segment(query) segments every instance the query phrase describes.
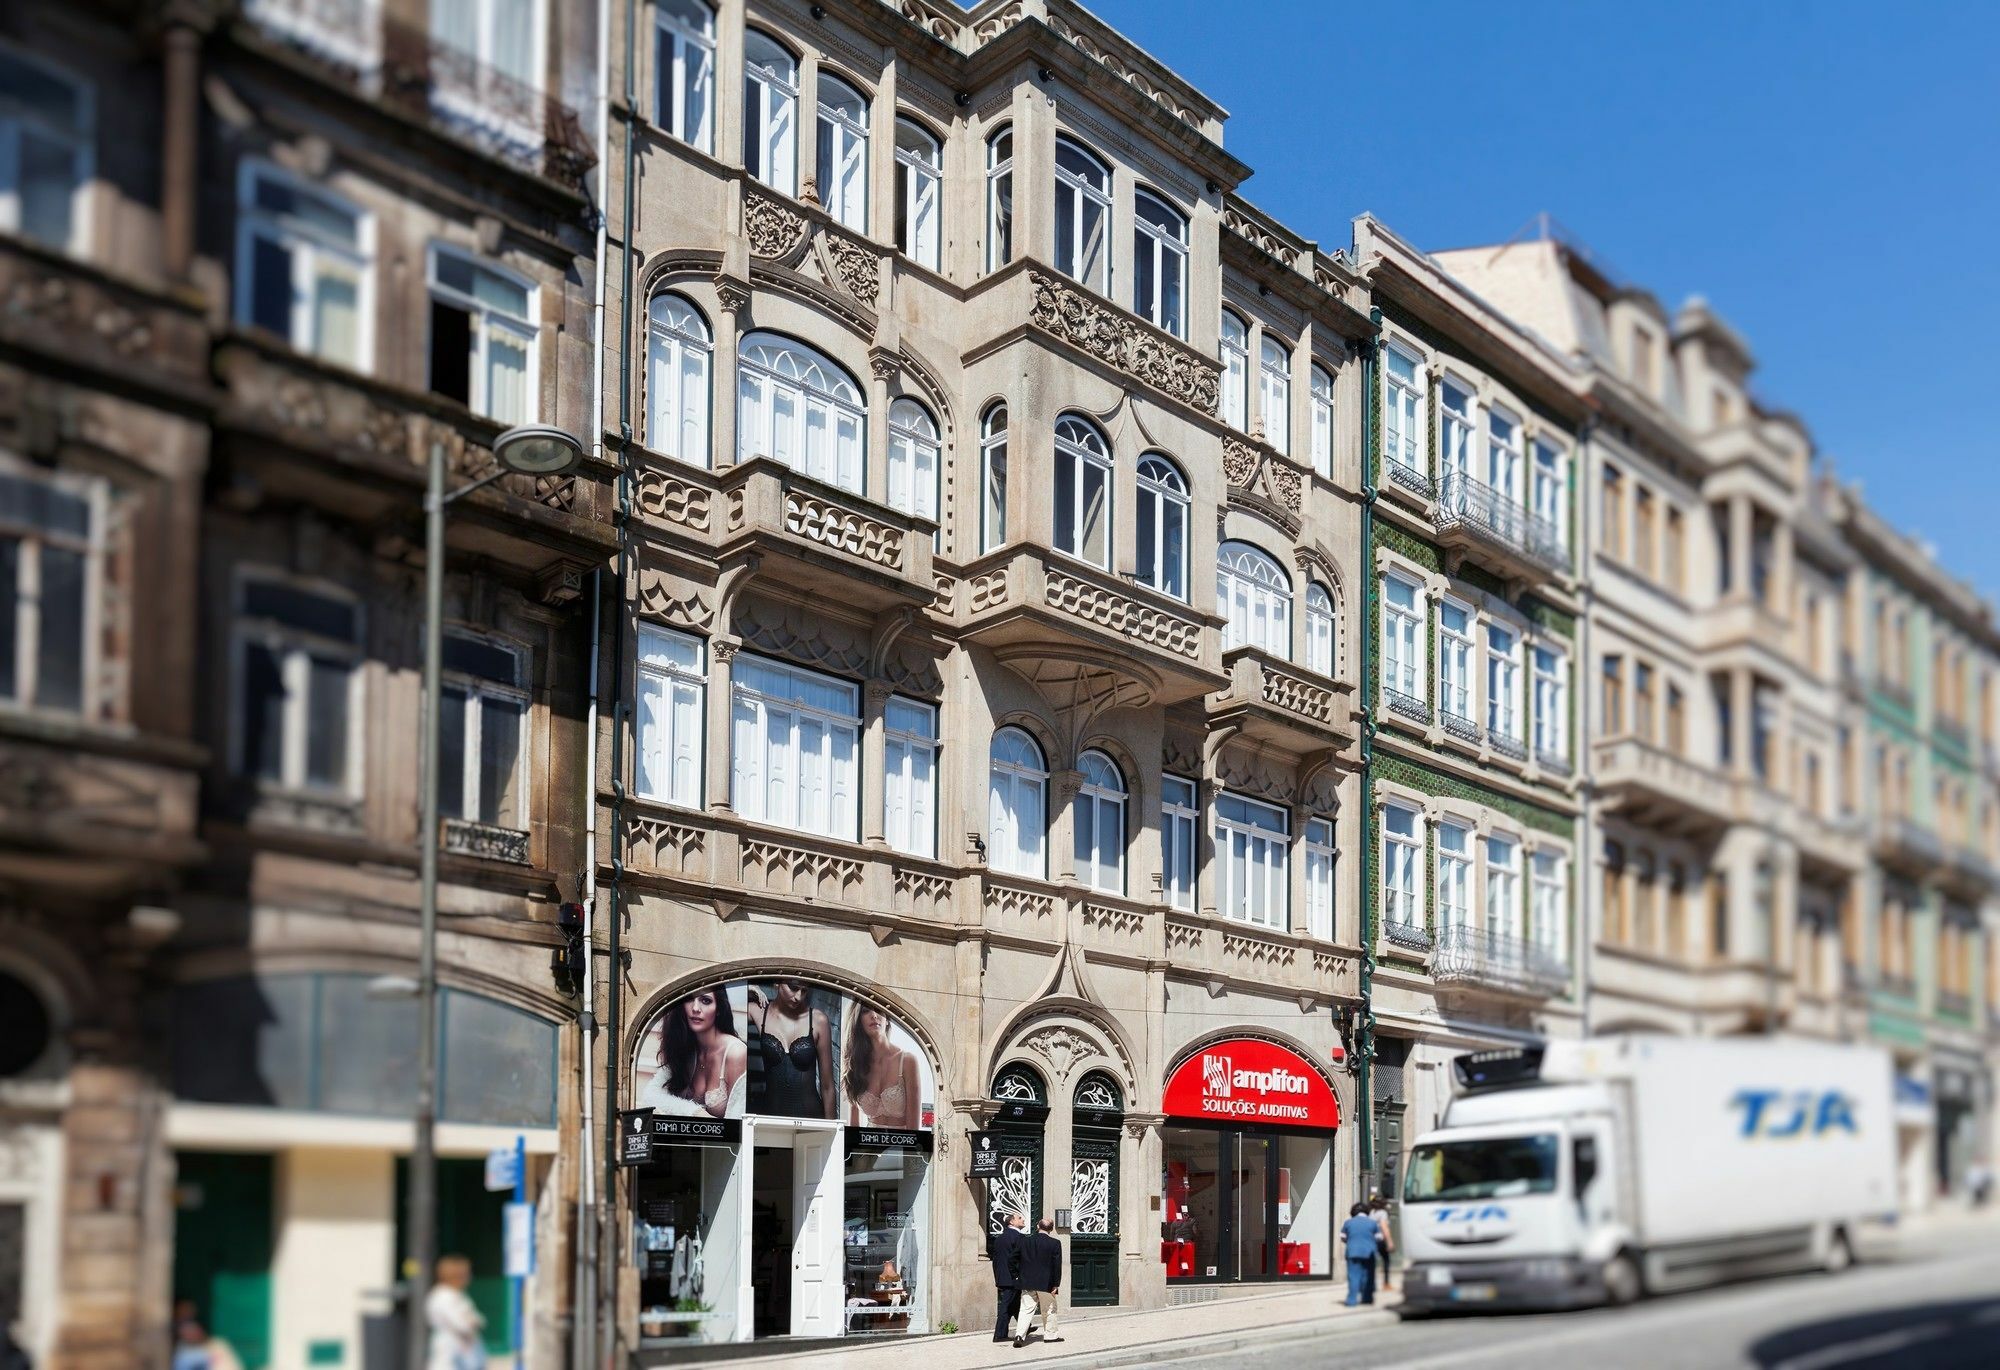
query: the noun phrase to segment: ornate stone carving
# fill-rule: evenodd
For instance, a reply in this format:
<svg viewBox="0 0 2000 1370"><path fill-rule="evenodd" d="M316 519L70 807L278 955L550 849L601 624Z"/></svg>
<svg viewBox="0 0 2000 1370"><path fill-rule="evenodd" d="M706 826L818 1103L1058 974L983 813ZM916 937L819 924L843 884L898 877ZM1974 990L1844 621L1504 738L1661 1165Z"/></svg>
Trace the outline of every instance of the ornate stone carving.
<svg viewBox="0 0 2000 1370"><path fill-rule="evenodd" d="M958 36L958 24L941 12L917 0L899 0L895 7L902 16L946 44L955 44Z"/></svg>
<svg viewBox="0 0 2000 1370"><path fill-rule="evenodd" d="M1288 263L1295 255L1293 249L1276 234L1234 206L1226 206L1223 215L1225 226L1231 231L1268 255Z"/></svg>
<svg viewBox="0 0 2000 1370"><path fill-rule="evenodd" d="M1262 697L1265 703L1317 723L1329 724L1332 720L1334 693L1331 689L1318 685L1272 663L1266 662L1262 668Z"/></svg>
<svg viewBox="0 0 2000 1370"><path fill-rule="evenodd" d="M1225 436L1223 465L1230 504L1267 517L1284 529L1289 536L1296 537L1300 531L1303 483L1301 470L1269 449L1233 436Z"/></svg>
<svg viewBox="0 0 2000 1370"><path fill-rule="evenodd" d="M901 372L901 360L897 354L887 349L879 348L870 351L870 369L874 378L886 382L894 381Z"/></svg>
<svg viewBox="0 0 2000 1370"><path fill-rule="evenodd" d="M443 831L443 850L453 854L523 864L529 862L529 836L527 832L459 819L445 819Z"/></svg>
<svg viewBox="0 0 2000 1370"><path fill-rule="evenodd" d="M711 491L663 470L654 468L641 470L637 485L636 502L643 512L662 521L683 526L700 533L708 533L710 526Z"/></svg>
<svg viewBox="0 0 2000 1370"><path fill-rule="evenodd" d="M872 307L877 299L880 277L880 261L874 254L851 241L834 234L823 234L824 251L841 286L858 301Z"/></svg>
<svg viewBox="0 0 2000 1370"><path fill-rule="evenodd" d="M751 840L742 845L744 885L782 893L846 903L860 900L865 872L861 861L773 842Z"/></svg>
<svg viewBox="0 0 2000 1370"><path fill-rule="evenodd" d="M1148 605L1052 567L1046 577L1045 599L1048 605L1188 659L1196 659L1200 649L1200 630L1197 622Z"/></svg>
<svg viewBox="0 0 2000 1370"><path fill-rule="evenodd" d="M753 598L746 601L740 615L743 621L742 636L747 644L802 663L821 666L846 675L867 675L867 643L857 633L822 613L811 613L794 606L781 606L766 600Z"/></svg>
<svg viewBox="0 0 2000 1370"><path fill-rule="evenodd" d="M1042 1026L1024 1038L1023 1045L1038 1055L1047 1063L1052 1082L1058 1085L1065 1081L1075 1064L1090 1053L1092 1045L1080 1033L1065 1025Z"/></svg>
<svg viewBox="0 0 2000 1370"><path fill-rule="evenodd" d="M1135 319L1128 319L1064 281L1036 270L1029 273L1034 293L1031 324L1084 351L1170 397L1211 415L1218 411L1219 365L1153 334Z"/></svg>
<svg viewBox="0 0 2000 1370"><path fill-rule="evenodd" d="M1071 41L1078 49L1143 96L1151 100L1172 117L1199 131L1203 125L1200 115L1144 72L1128 64L1121 55L1098 43L1092 35L1075 30L1058 14L1049 14L1048 25L1055 33Z"/></svg>
<svg viewBox="0 0 2000 1370"><path fill-rule="evenodd" d="M797 247L807 228L805 218L765 195L751 192L746 195L743 215L745 236L752 254L761 257L774 259L786 257Z"/></svg>
<svg viewBox="0 0 2000 1370"><path fill-rule="evenodd" d="M786 491L784 505L785 529L804 540L834 548L890 570L901 568L905 533L897 528L821 497L796 491Z"/></svg>
<svg viewBox="0 0 2000 1370"><path fill-rule="evenodd" d="M684 595L674 594L675 582L667 573L656 568L642 568L639 574L637 598L640 606L647 614L674 623L705 629L712 618L712 611L698 590L691 589Z"/></svg>
<svg viewBox="0 0 2000 1370"><path fill-rule="evenodd" d="M735 314L741 312L749 301L749 289L744 283L719 274L714 280L714 288L716 292L719 307L723 312Z"/></svg>
<svg viewBox="0 0 2000 1370"><path fill-rule="evenodd" d="M1025 16L1025 5L1016 0L990 14L975 26L974 36L978 44L988 43L1017 25Z"/></svg>

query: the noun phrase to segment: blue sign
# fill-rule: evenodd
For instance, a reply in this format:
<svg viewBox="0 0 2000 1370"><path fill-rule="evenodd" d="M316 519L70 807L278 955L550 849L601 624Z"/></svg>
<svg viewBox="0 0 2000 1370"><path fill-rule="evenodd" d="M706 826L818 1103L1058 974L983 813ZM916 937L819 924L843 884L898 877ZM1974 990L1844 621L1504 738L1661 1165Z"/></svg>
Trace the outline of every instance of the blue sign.
<svg viewBox="0 0 2000 1370"><path fill-rule="evenodd" d="M1858 1134L1851 1098L1837 1091L1787 1091L1771 1089L1739 1091L1731 1101L1731 1106L1743 1108L1743 1117L1740 1135L1746 1137L1788 1138L1808 1133L1816 1137L1836 1128Z"/></svg>

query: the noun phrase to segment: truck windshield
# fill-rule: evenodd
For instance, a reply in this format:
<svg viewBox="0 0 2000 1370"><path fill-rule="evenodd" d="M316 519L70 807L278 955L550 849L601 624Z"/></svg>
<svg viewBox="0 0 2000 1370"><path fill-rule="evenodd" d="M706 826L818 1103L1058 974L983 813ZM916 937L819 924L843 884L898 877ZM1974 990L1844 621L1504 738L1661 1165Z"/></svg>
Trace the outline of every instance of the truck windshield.
<svg viewBox="0 0 2000 1370"><path fill-rule="evenodd" d="M1559 1139L1551 1133L1528 1136L1482 1139L1416 1146L1406 1172L1405 1201L1468 1200L1554 1192L1559 1154Z"/></svg>

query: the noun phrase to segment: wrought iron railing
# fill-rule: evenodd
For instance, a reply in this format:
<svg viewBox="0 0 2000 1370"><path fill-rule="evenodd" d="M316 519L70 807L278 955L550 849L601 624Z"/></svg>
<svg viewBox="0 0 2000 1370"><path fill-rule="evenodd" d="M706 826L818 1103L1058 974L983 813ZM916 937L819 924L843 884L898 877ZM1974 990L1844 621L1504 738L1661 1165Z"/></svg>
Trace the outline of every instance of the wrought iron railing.
<svg viewBox="0 0 2000 1370"><path fill-rule="evenodd" d="M1465 984L1545 997L1562 993L1570 981L1567 967L1546 947L1498 930L1454 924L1438 931L1431 957L1431 977L1439 985Z"/></svg>
<svg viewBox="0 0 2000 1370"><path fill-rule="evenodd" d="M1567 776L1573 773L1572 760L1565 754L1541 749L1537 749L1535 756L1537 764L1541 769L1554 775Z"/></svg>
<svg viewBox="0 0 2000 1370"><path fill-rule="evenodd" d="M1497 754L1519 761L1525 761L1527 754L1527 747L1522 741L1504 732L1489 729L1488 736L1489 747Z"/></svg>
<svg viewBox="0 0 2000 1370"><path fill-rule="evenodd" d="M1429 951L1433 944L1433 939L1428 930L1417 924L1394 921L1385 924L1384 937L1391 945L1409 950Z"/></svg>
<svg viewBox="0 0 2000 1370"><path fill-rule="evenodd" d="M1480 740L1482 731L1480 725L1474 720L1459 714L1449 708L1440 708L1439 719L1443 730L1447 735L1476 747Z"/></svg>
<svg viewBox="0 0 2000 1370"><path fill-rule="evenodd" d="M1426 725L1431 722L1431 710L1427 702L1418 697L1403 693L1385 686L1381 692L1390 712Z"/></svg>
<svg viewBox="0 0 2000 1370"><path fill-rule="evenodd" d="M1435 484L1428 474L1393 458L1388 458L1385 463L1385 468L1390 481L1425 499L1435 498Z"/></svg>
<svg viewBox="0 0 2000 1370"><path fill-rule="evenodd" d="M1510 496L1460 471L1445 475L1435 515L1440 533L1465 526L1496 540L1552 573L1567 573L1572 562L1556 524L1536 514Z"/></svg>

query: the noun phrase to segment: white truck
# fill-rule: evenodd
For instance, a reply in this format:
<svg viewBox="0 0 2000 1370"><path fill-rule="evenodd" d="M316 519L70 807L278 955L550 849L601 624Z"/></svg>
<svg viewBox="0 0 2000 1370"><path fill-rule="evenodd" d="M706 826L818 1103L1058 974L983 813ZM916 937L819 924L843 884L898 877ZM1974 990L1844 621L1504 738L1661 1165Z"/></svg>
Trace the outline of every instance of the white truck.
<svg viewBox="0 0 2000 1370"><path fill-rule="evenodd" d="M1857 1228L1871 1220L1893 1220L1896 1200L1892 1064L1883 1050L1782 1038L1688 1039L1633 1034L1475 1053L1453 1061L1457 1090L1440 1127L1417 1138L1407 1159L1400 1226L1406 1315L1468 1307L1560 1307L1609 1302L1751 1275L1810 1268L1842 1269L1853 1261Z"/></svg>

